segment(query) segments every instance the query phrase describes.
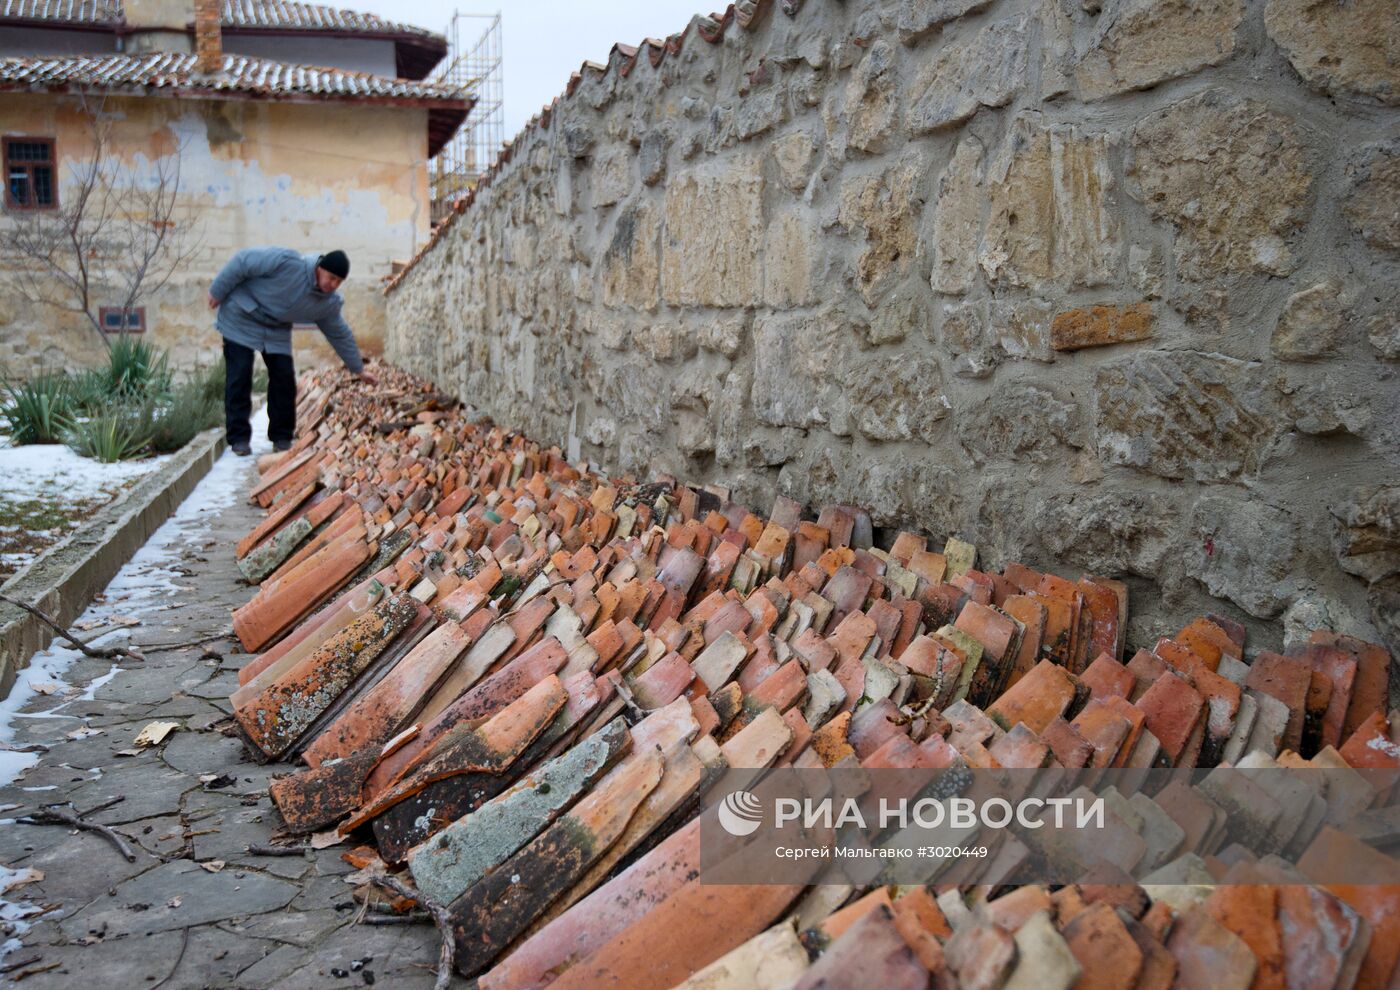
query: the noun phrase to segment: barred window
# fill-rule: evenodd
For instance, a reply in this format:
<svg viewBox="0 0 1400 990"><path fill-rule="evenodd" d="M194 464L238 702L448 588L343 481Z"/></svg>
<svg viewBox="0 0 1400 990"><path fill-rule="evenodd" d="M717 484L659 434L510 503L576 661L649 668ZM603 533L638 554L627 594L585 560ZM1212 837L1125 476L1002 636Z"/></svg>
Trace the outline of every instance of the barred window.
<svg viewBox="0 0 1400 990"><path fill-rule="evenodd" d="M104 332L113 334L130 333L144 333L146 329L145 307L138 307L124 312L120 307L99 307L99 319Z"/></svg>
<svg viewBox="0 0 1400 990"><path fill-rule="evenodd" d="M54 209L57 205L57 192L55 178L54 140L49 138L5 137L3 141L5 172L5 206L11 209Z"/></svg>

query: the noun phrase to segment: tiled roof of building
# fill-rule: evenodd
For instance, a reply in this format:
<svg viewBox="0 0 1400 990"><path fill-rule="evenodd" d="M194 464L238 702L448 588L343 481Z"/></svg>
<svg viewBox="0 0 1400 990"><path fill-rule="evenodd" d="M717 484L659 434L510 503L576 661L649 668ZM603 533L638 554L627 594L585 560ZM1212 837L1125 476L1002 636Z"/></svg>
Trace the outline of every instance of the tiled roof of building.
<svg viewBox="0 0 1400 990"><path fill-rule="evenodd" d="M55 23L105 25L114 24L122 21L122 6L119 0L0 0L0 20L17 20L50 21Z"/></svg>
<svg viewBox="0 0 1400 990"><path fill-rule="evenodd" d="M431 38L442 38L439 34L413 25L387 20L376 15L322 5L284 0L225 0L222 9L222 23L227 28L242 29L301 30L347 32L389 35L415 35ZM125 20L122 0L0 0L0 20L31 20L70 24L109 25Z"/></svg>
<svg viewBox="0 0 1400 990"><path fill-rule="evenodd" d="M224 0L221 17L224 31L235 34L279 34L297 32L320 35L385 38L395 43L398 76L418 80L426 77L447 53L447 40L442 34L409 24L388 20L373 14L292 0ZM0 23L14 23L85 30L126 30L123 0L0 0Z"/></svg>
<svg viewBox="0 0 1400 990"><path fill-rule="evenodd" d="M227 28L282 29L387 34L407 34L441 38L437 33L412 25L387 20L376 15L321 5L283 0L225 0L222 7L222 23Z"/></svg>
<svg viewBox="0 0 1400 990"><path fill-rule="evenodd" d="M93 89L170 93L174 95L241 95L249 98L299 100L321 99L424 106L429 109L430 154L435 154L459 127L475 100L469 94L436 84L385 77L339 69L289 64L242 55L224 55L222 72L208 76L195 72L196 56L184 53L154 52L135 55L17 57L0 59L0 91L88 90Z"/></svg>

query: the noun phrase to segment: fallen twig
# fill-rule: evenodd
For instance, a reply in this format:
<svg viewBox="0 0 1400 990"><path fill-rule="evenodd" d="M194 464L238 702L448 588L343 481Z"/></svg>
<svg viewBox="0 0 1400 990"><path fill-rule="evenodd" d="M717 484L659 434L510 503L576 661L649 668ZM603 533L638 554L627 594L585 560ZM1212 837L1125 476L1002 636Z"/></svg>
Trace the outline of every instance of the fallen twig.
<svg viewBox="0 0 1400 990"><path fill-rule="evenodd" d="M159 990L160 987L165 985L175 974L179 967L187 950L189 939L189 927L182 928L182 942L181 947L174 964L167 976L152 986L151 990Z"/></svg>
<svg viewBox="0 0 1400 990"><path fill-rule="evenodd" d="M157 644L141 644L138 648L146 652L166 652L187 649L213 642L226 639L230 639L234 636L231 628L230 628L219 633L186 642Z"/></svg>
<svg viewBox="0 0 1400 990"><path fill-rule="evenodd" d="M446 909L431 902L420 893L404 884L398 877L387 875L373 878L372 882L390 892L419 904L431 917L441 937L441 945L434 990L447 990L451 983L455 951L455 944L450 915Z"/></svg>
<svg viewBox="0 0 1400 990"><path fill-rule="evenodd" d="M40 966L36 966L12 973L11 982L17 983L28 977L52 970L57 968L61 965L61 961L56 961Z"/></svg>
<svg viewBox="0 0 1400 990"><path fill-rule="evenodd" d="M124 801L125 795L119 795L81 812L76 812L79 817L85 818L114 806Z"/></svg>
<svg viewBox="0 0 1400 990"><path fill-rule="evenodd" d="M430 914L423 912L412 912L405 915L368 914L361 920L360 924L375 926L386 926L428 923L433 920Z"/></svg>
<svg viewBox="0 0 1400 990"><path fill-rule="evenodd" d="M121 836L108 826L88 821L73 812L66 811L57 806L50 806L26 816L15 819L16 823L30 825L66 825L80 830L91 831L101 835L114 845L128 862L135 862L137 858L136 854Z"/></svg>
<svg viewBox="0 0 1400 990"><path fill-rule="evenodd" d="M112 659L129 658L144 661L146 653L169 652L192 648L211 642L232 638L233 632L231 628L212 635L186 642L143 645L130 647L96 647L79 638L43 610L0 592L0 600L26 611L50 627L58 637L64 640L84 655L94 659Z"/></svg>
<svg viewBox="0 0 1400 990"><path fill-rule="evenodd" d="M42 956L37 955L32 957L21 959L6 963L0 965L0 974L8 973L31 965L41 961Z"/></svg>
<svg viewBox="0 0 1400 990"><path fill-rule="evenodd" d="M0 593L0 600L15 606L31 614L50 627L61 639L65 640L84 655L96 659L115 659L129 655L129 651L121 647L94 647L77 637L46 613L36 607Z"/></svg>
<svg viewBox="0 0 1400 990"><path fill-rule="evenodd" d="M284 846L250 843L247 847L247 851L250 855L265 856L301 856L310 847L306 845Z"/></svg>

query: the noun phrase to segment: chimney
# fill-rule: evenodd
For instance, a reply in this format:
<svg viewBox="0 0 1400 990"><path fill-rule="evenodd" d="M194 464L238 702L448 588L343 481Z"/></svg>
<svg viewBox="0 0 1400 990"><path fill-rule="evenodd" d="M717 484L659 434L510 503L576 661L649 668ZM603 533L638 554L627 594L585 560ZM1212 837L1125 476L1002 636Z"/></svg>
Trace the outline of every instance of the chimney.
<svg viewBox="0 0 1400 990"><path fill-rule="evenodd" d="M196 68L199 73L207 75L217 74L222 70L223 60L220 13L222 0L195 0L195 36Z"/></svg>

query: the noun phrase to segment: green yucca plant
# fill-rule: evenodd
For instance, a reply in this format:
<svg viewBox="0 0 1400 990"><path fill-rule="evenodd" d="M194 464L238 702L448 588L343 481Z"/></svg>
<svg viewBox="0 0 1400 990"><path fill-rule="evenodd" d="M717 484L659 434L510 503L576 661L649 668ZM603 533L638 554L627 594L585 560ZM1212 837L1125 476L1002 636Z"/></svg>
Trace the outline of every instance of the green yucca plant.
<svg viewBox="0 0 1400 990"><path fill-rule="evenodd" d="M107 375L110 395L125 397L147 397L169 392L172 382L168 356L163 350L134 335L122 334L114 340L109 349Z"/></svg>
<svg viewBox="0 0 1400 990"><path fill-rule="evenodd" d="M112 402L83 421L74 423L67 431L64 438L68 446L78 454L106 463L130 459L140 455L149 446L154 429L151 409L143 404Z"/></svg>
<svg viewBox="0 0 1400 990"><path fill-rule="evenodd" d="M64 434L74 423L74 403L71 383L67 376L60 373L44 373L21 383L14 382L7 379L0 383L0 414L9 424L12 441L16 444L38 444L59 442Z"/></svg>
<svg viewBox="0 0 1400 990"><path fill-rule="evenodd" d="M112 399L109 374L106 368L97 369L89 368L70 375L69 378L74 414L87 415L99 411L107 405Z"/></svg>

